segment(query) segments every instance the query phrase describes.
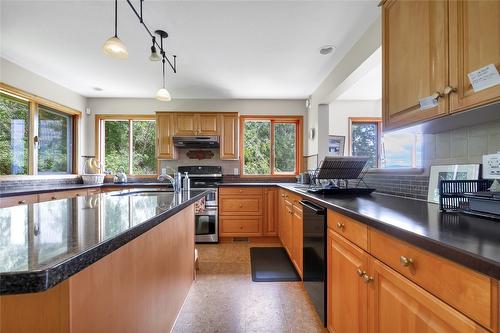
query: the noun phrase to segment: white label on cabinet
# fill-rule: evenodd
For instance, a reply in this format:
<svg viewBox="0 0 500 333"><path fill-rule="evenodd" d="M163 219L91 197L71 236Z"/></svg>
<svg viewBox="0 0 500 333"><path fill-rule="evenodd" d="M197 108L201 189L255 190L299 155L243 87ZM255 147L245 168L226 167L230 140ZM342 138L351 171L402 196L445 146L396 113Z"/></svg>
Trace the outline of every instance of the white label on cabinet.
<svg viewBox="0 0 500 333"><path fill-rule="evenodd" d="M473 88L474 92L478 92L480 91L494 86L500 84L500 76L494 64L490 64L473 72L468 73L468 76Z"/></svg>
<svg viewBox="0 0 500 333"><path fill-rule="evenodd" d="M438 100L432 96L427 96L429 97L426 97L419 99L420 109L423 110L431 108L438 106Z"/></svg>

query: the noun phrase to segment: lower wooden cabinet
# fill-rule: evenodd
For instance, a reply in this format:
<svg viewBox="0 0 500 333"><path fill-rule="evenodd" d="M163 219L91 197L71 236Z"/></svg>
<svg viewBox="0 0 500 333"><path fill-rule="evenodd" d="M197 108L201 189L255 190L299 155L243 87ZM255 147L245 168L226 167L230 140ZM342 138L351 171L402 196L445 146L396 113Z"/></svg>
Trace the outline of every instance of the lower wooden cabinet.
<svg viewBox="0 0 500 333"><path fill-rule="evenodd" d="M342 229L329 222L327 241L327 324L330 332L369 333L403 332L408 333L433 332L437 333L498 332L499 306L498 281L404 243L378 231L368 228L369 245L365 250L354 243L359 237L348 239ZM335 216L339 214L328 214L329 218Z"/></svg>
<svg viewBox="0 0 500 333"><path fill-rule="evenodd" d="M278 221L279 217L278 201L278 195L279 189L276 187L264 187L263 192L263 207L264 211L263 218L263 236L278 236Z"/></svg>
<svg viewBox="0 0 500 333"><path fill-rule="evenodd" d="M301 277L303 277L303 217L302 208L299 206L293 205L292 216L292 252L292 262Z"/></svg>

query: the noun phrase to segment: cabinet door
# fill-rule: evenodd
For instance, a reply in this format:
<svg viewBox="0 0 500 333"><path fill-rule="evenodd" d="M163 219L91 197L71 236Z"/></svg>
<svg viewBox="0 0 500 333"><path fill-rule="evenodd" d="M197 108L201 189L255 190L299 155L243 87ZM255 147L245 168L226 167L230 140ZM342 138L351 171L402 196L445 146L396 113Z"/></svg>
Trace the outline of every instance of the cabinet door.
<svg viewBox="0 0 500 333"><path fill-rule="evenodd" d="M404 277L373 258L372 263L372 280L369 284L370 328L372 329L371 333L399 332L414 333L424 332L429 333L446 333L489 332L451 307Z"/></svg>
<svg viewBox="0 0 500 333"><path fill-rule="evenodd" d="M342 333L347 332L352 333L367 332L368 310L368 284L366 284L358 271L362 272L368 270L368 261L369 255L365 252L345 239L329 229L327 241L327 312L328 310L327 319L328 330L332 333ZM383 332L403 332L405 331L380 331Z"/></svg>
<svg viewBox="0 0 500 333"><path fill-rule="evenodd" d="M215 135L219 134L218 118L217 114L197 114L197 134L200 135Z"/></svg>
<svg viewBox="0 0 500 333"><path fill-rule="evenodd" d="M263 234L266 236L278 236L278 213L279 207L278 200L278 188L274 187L265 187L264 190L264 217Z"/></svg>
<svg viewBox="0 0 500 333"><path fill-rule="evenodd" d="M303 247L303 218L302 209L294 205L293 207L292 222L292 247L293 251L292 252L293 256L292 257L292 261L302 279L303 276L303 251L302 253Z"/></svg>
<svg viewBox="0 0 500 333"><path fill-rule="evenodd" d="M182 113L178 113L176 114L175 115L175 135L196 135L197 133L197 119L195 114L191 113L187 113L183 114Z"/></svg>
<svg viewBox="0 0 500 333"><path fill-rule="evenodd" d="M231 115L221 115L221 126L220 149L220 158L223 160L236 160L239 158L238 149L239 145L238 138L238 114L233 114Z"/></svg>
<svg viewBox="0 0 500 333"><path fill-rule="evenodd" d="M157 146L157 159L175 159L175 150L172 137L173 135L173 115L166 113L156 113L156 124Z"/></svg>
<svg viewBox="0 0 500 333"><path fill-rule="evenodd" d="M424 110L419 109L419 99L432 95L437 91L442 92L447 85L448 73L448 55L447 51L448 41L448 1L416 1L390 0L384 3L382 11L383 80L383 115L385 128L393 128L405 126L446 114L448 109L448 98L440 98L436 107Z"/></svg>
<svg viewBox="0 0 500 333"><path fill-rule="evenodd" d="M450 111L454 112L480 105L500 100L500 84L474 93L467 74L493 63L500 71L500 1L450 1L450 72L450 86L458 90L450 94Z"/></svg>
<svg viewBox="0 0 500 333"><path fill-rule="evenodd" d="M293 208L291 202L285 199L285 214L283 222L283 244L290 258L294 257L293 256L292 247L292 229L293 227L292 222Z"/></svg>
<svg viewBox="0 0 500 333"><path fill-rule="evenodd" d="M278 201L279 199L278 218L278 235L281 242L284 247L285 237L285 220L287 213L287 211L285 205L285 194L283 189L279 189L279 196Z"/></svg>

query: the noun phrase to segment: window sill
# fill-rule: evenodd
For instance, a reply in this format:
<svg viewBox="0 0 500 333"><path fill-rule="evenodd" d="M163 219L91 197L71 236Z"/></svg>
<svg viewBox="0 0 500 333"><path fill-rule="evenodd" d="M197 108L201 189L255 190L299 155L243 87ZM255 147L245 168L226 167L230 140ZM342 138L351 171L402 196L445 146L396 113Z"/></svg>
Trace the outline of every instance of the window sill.
<svg viewBox="0 0 500 333"><path fill-rule="evenodd" d="M426 172L424 168L372 168L367 171L367 174L393 174L412 175L422 175Z"/></svg>

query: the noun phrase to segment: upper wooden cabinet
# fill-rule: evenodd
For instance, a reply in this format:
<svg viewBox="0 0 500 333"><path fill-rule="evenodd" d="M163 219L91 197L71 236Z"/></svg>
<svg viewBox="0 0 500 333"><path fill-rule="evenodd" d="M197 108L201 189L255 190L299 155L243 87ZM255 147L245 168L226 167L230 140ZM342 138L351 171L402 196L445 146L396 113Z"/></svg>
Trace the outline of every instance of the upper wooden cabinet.
<svg viewBox="0 0 500 333"><path fill-rule="evenodd" d="M500 95L500 85L474 93L467 74L492 63L500 70L500 1L450 1L449 6L450 38L450 86L457 90L450 94L450 112L455 112L498 100Z"/></svg>
<svg viewBox="0 0 500 333"><path fill-rule="evenodd" d="M238 114L222 114L218 117L220 117L221 128L220 147L220 158L223 160L238 160L239 156L238 126Z"/></svg>
<svg viewBox="0 0 500 333"><path fill-rule="evenodd" d="M388 0L383 3L382 16L383 80L383 108L384 128L390 129L408 126L458 111L462 111L477 106L500 100L500 85L475 93L472 89L467 74L490 64L500 65L500 1L416 1ZM419 100L437 93L439 97L436 107L420 110Z"/></svg>
<svg viewBox="0 0 500 333"><path fill-rule="evenodd" d="M218 118L217 114L211 113L202 114L198 113L175 113L175 135L215 135L219 134Z"/></svg>
<svg viewBox="0 0 500 333"><path fill-rule="evenodd" d="M173 143L173 126L174 128L173 119L173 114L169 113L156 113L156 125L157 147L157 159L175 159L175 151Z"/></svg>

